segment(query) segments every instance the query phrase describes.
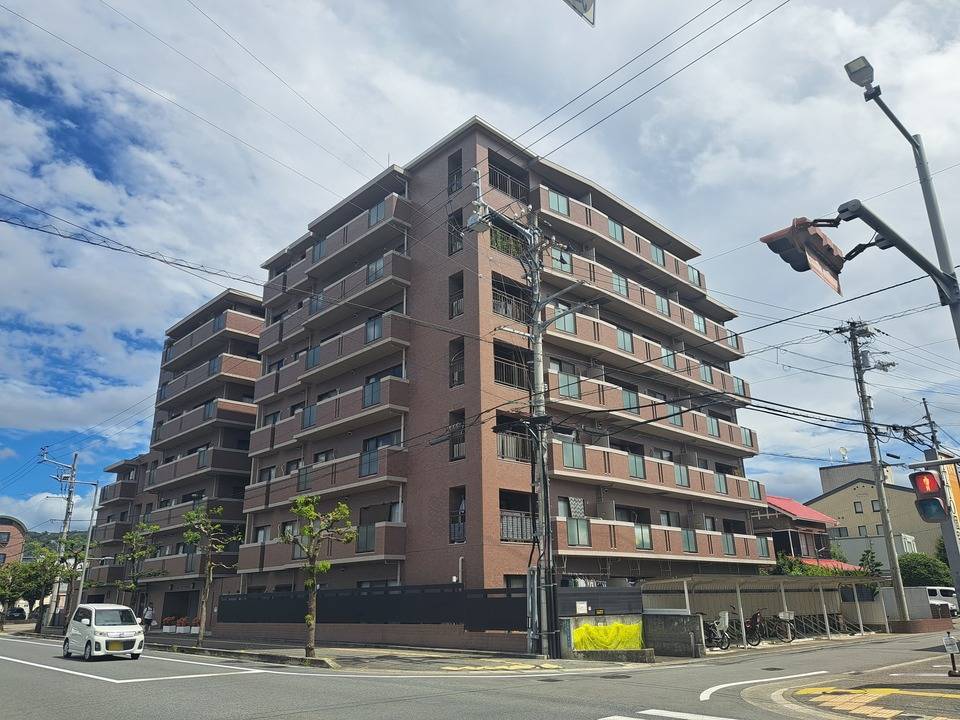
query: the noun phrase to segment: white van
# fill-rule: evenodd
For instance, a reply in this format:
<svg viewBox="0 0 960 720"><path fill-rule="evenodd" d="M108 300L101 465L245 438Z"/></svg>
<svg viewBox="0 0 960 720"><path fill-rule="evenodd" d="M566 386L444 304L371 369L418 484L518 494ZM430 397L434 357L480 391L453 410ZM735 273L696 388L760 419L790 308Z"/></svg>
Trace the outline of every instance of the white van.
<svg viewBox="0 0 960 720"><path fill-rule="evenodd" d="M80 653L84 661L89 661L92 657L108 655L126 655L135 660L139 658L143 650L144 638L141 621L129 607L110 604L84 604L77 607L68 625L63 645L63 657L68 658L75 652Z"/></svg>
<svg viewBox="0 0 960 720"><path fill-rule="evenodd" d="M956 617L960 614L956 592L954 588L941 586L928 586L927 589L928 596L931 603L945 603L949 605L952 617Z"/></svg>

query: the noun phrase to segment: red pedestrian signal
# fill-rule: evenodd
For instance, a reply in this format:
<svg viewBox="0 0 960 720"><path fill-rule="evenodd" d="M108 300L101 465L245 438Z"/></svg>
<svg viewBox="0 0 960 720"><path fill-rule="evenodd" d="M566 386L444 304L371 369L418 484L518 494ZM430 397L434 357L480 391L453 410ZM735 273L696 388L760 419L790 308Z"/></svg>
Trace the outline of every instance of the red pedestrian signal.
<svg viewBox="0 0 960 720"><path fill-rule="evenodd" d="M760 241L768 246L797 272L812 270L830 287L841 295L839 278L844 262L844 256L840 250L819 227L812 225L812 221L803 218L795 218L791 226L762 237Z"/></svg>
<svg viewBox="0 0 960 720"><path fill-rule="evenodd" d="M922 520L929 523L941 523L947 521L949 517L945 500L944 486L939 473L932 471L917 471L908 476L916 494L915 505Z"/></svg>

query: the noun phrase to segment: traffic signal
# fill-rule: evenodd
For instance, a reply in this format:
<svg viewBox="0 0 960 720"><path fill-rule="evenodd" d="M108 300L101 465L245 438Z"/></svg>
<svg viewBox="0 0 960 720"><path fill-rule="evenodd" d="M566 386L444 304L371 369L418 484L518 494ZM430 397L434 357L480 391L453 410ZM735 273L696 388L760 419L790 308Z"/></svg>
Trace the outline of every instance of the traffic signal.
<svg viewBox="0 0 960 720"><path fill-rule="evenodd" d="M925 470L911 473L909 479L916 494L915 505L922 520L929 523L941 523L948 520L948 514L945 499L944 485L938 472Z"/></svg>
<svg viewBox="0 0 960 720"><path fill-rule="evenodd" d="M760 241L768 246L797 272L812 270L830 287L840 295L839 275L844 263L844 255L822 230L805 217L794 219L791 226L762 237Z"/></svg>

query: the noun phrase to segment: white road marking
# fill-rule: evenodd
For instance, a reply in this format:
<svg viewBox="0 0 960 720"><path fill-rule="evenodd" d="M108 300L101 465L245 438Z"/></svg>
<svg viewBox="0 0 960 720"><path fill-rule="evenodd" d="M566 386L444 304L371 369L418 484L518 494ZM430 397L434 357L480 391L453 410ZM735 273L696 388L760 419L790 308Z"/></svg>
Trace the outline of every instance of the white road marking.
<svg viewBox="0 0 960 720"><path fill-rule="evenodd" d="M208 673L188 675L170 676L116 680L114 682L118 684L138 683L160 681L215 677L235 675L257 674L263 671L256 669L248 669L233 672L215 673Z"/></svg>
<svg viewBox="0 0 960 720"><path fill-rule="evenodd" d="M0 637L0 639L8 642L12 642L28 644L40 645L50 647L60 647L63 643L56 643L37 641L19 639Z"/></svg>
<svg viewBox="0 0 960 720"><path fill-rule="evenodd" d="M946 677L946 673L891 673L889 677L940 677L938 678Z"/></svg>
<svg viewBox="0 0 960 720"><path fill-rule="evenodd" d="M0 656L0 660L4 660L16 663L73 675L118 684L120 681L113 679L95 675L47 665L41 664L4 656Z"/></svg>
<svg viewBox="0 0 960 720"><path fill-rule="evenodd" d="M607 716L599 720L636 720L636 718L626 716L616 715L614 716Z"/></svg>
<svg viewBox="0 0 960 720"><path fill-rule="evenodd" d="M671 718L675 720L733 720L733 719L707 715L691 713L663 710L650 709L646 710L638 711L638 714L659 716L660 717Z"/></svg>
<svg viewBox="0 0 960 720"><path fill-rule="evenodd" d="M761 678L721 684L713 686L703 691L699 696L700 701L707 701L716 691L730 687L745 685L750 685L811 676L826 674L826 670L783 676Z"/></svg>

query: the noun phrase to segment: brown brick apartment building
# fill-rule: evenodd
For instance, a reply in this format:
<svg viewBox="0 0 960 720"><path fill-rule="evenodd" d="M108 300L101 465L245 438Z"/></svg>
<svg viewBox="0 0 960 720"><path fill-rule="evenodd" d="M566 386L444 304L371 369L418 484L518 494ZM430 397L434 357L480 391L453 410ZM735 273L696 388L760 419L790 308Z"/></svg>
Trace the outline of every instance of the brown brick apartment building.
<svg viewBox="0 0 960 720"><path fill-rule="evenodd" d="M153 539L159 550L157 557L144 560L144 569L158 574L143 580L144 591L136 598L122 598L140 608L149 600L154 604L158 621L163 615L192 616L197 612L202 561L182 539L184 512L202 505L223 508L223 523L242 527L244 487L250 478L249 439L256 415L252 389L261 369L256 347L263 322L260 297L228 289L169 328L162 358L150 452L105 468L117 480L102 489L93 539L100 557L111 558L123 550L123 535L140 521L160 526ZM127 570L110 560L93 564L88 571L89 599L118 599L113 585ZM235 592L238 582L234 571L218 571L218 591ZM226 564L235 563L236 553L220 559Z"/></svg>
<svg viewBox="0 0 960 720"><path fill-rule="evenodd" d="M27 534L27 529L20 520L10 516L0 516L0 565L21 561L24 552Z"/></svg>
<svg viewBox="0 0 960 720"><path fill-rule="evenodd" d="M310 493L348 502L360 532L351 546L330 545L326 587L442 583L460 576L469 588L519 585L529 563L532 535L530 446L521 435L491 431L497 421L528 410L527 342L508 328L522 329L526 311L525 280L515 252L518 241L506 224L481 233L458 232L473 209L472 166L478 166L484 201L512 216L531 204L541 227L558 241L544 263L545 296L581 281L547 312L584 300L603 300L551 326L546 342L548 407L556 425L550 447L551 510L562 582L626 584L643 577L702 572L750 572L774 562L768 540L754 536L749 511L765 505L763 486L744 477L743 460L758 451L755 433L737 423L737 409L749 402L749 386L729 370L745 352L740 338L723 327L736 313L709 296L705 276L687 263L699 254L695 247L593 182L527 152L475 117L403 167L392 166L309 224L306 234L264 263L270 277L263 296L266 321L259 345L263 370L254 388L258 425L250 436L251 480L245 491L246 538L238 553L244 592L304 589L294 548L279 541L293 496Z"/></svg>

